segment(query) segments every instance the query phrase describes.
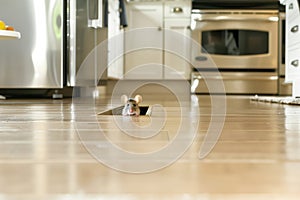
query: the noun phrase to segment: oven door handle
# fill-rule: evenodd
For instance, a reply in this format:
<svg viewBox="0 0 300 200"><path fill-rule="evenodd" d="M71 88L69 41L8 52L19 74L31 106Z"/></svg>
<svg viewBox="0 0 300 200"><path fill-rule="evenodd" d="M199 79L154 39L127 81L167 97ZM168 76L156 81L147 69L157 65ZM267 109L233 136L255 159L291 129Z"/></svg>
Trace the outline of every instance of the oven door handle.
<svg viewBox="0 0 300 200"><path fill-rule="evenodd" d="M209 59L205 56L196 56L195 59L197 61L206 61Z"/></svg>
<svg viewBox="0 0 300 200"><path fill-rule="evenodd" d="M205 72L203 72L203 75L195 75L194 74L193 79L197 79L202 80L200 79L209 80L253 80L257 81L262 80L277 80L278 78L278 77L274 75L274 76L267 75L265 76L248 76L228 75L213 75L205 74Z"/></svg>
<svg viewBox="0 0 300 200"><path fill-rule="evenodd" d="M280 20L278 19L280 18L276 16L262 17L258 17L252 16L246 15L248 16L218 16L202 17L194 18L193 20L197 22L214 21L219 21L217 22L226 21L267 21L272 22Z"/></svg>

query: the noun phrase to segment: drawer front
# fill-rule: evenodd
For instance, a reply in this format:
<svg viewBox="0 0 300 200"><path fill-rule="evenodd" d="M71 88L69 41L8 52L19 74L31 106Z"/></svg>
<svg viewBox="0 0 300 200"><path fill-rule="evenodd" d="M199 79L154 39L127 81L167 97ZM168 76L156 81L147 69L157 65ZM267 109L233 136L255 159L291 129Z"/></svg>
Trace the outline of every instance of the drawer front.
<svg viewBox="0 0 300 200"><path fill-rule="evenodd" d="M292 20L296 18L298 15L299 17L299 6L297 0L289 0L286 5L286 7L287 19Z"/></svg>
<svg viewBox="0 0 300 200"><path fill-rule="evenodd" d="M191 1L180 2L176 2L177 1L173 2L166 2L165 5L165 17L185 17L189 18L191 13Z"/></svg>
<svg viewBox="0 0 300 200"><path fill-rule="evenodd" d="M223 72L219 75L210 74L206 72L203 74L196 72L192 74L191 82L192 92L197 93L208 93L212 94L217 93L222 93L222 87L218 87L223 83L225 88L225 92L228 94L278 94L278 77L276 73L249 73L241 72L243 73L235 72ZM208 83L213 90L214 91L208 91ZM206 77L205 79L202 77Z"/></svg>
<svg viewBox="0 0 300 200"><path fill-rule="evenodd" d="M294 49L289 49L287 54L286 71L286 75L285 73L286 79L286 81L289 82L295 79L296 78L300 79L300 48L296 48ZM297 43L299 44L294 46L296 46L300 45L300 43Z"/></svg>
<svg viewBox="0 0 300 200"><path fill-rule="evenodd" d="M287 45L288 47L292 48L292 46L296 43L300 41L300 15L298 1L296 0L288 0L286 6L286 23L287 30L286 28L287 34L287 40L288 38Z"/></svg>
<svg viewBox="0 0 300 200"><path fill-rule="evenodd" d="M287 24L287 30L288 46L290 47L296 43L300 42L300 15L298 16L293 20L288 21Z"/></svg>

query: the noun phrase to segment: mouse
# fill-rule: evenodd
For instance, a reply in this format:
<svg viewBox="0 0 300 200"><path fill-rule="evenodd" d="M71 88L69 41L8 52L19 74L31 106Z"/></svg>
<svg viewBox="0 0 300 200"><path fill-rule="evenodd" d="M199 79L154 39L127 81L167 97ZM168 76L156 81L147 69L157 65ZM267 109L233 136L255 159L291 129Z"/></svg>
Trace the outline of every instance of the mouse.
<svg viewBox="0 0 300 200"><path fill-rule="evenodd" d="M122 111L122 115L125 116L139 116L140 114L140 112L139 103L142 102L142 97L141 95L137 95L133 98L128 98L127 95L122 95L121 100L123 104L124 102L124 107Z"/></svg>

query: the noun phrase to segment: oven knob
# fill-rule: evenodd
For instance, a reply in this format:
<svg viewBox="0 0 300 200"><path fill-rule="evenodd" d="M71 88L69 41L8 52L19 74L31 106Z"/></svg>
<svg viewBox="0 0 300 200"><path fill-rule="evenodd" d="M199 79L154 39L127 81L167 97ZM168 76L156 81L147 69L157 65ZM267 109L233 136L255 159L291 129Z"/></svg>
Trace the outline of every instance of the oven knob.
<svg viewBox="0 0 300 200"><path fill-rule="evenodd" d="M294 32L298 32L299 28L299 26L297 25L291 28L291 32L296 33Z"/></svg>
<svg viewBox="0 0 300 200"><path fill-rule="evenodd" d="M289 5L289 9L293 9L293 3L290 3Z"/></svg>
<svg viewBox="0 0 300 200"><path fill-rule="evenodd" d="M293 67L298 67L299 63L299 60L295 60L291 62L291 65L295 66Z"/></svg>

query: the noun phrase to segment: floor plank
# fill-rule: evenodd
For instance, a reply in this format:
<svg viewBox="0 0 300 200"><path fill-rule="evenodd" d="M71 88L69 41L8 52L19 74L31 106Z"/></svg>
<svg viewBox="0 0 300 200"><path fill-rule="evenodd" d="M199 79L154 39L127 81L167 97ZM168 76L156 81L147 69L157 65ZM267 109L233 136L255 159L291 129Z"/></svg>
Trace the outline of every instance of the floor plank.
<svg viewBox="0 0 300 200"><path fill-rule="evenodd" d="M227 96L225 123L217 142L211 152L203 159L199 159L199 152L204 142L215 142L206 138L211 122L221 120L220 116L212 115L210 96L201 95L193 98L193 102L184 105L189 112L183 113L181 105L173 99L167 100L157 96L150 98L144 97L144 105L160 104L166 113L155 113L150 117L143 116L132 118L125 118L121 116L102 116L96 114L114 106L107 97L97 98L95 106L86 104L78 106L75 111L72 99L53 100L45 99L14 99L0 100L0 199L115 199L228 199L232 200L243 199L300 199L300 107L289 105L250 101L250 96ZM110 150L110 143L125 152L133 154L150 154L167 146L175 141L179 145L184 144L188 145L179 158L175 157L171 164L149 173L133 174L115 170L100 161L95 152L107 152L102 159L113 159L121 164L138 164L137 168L150 166L143 166L144 160L134 160L135 157L121 157ZM186 128L186 135L177 134L178 129L194 117L195 127ZM157 154L156 164L164 163L166 159L178 154ZM159 130L150 124L165 121ZM195 108L187 107L196 105L200 113L193 113ZM192 130L196 130L196 135L191 134Z"/></svg>

